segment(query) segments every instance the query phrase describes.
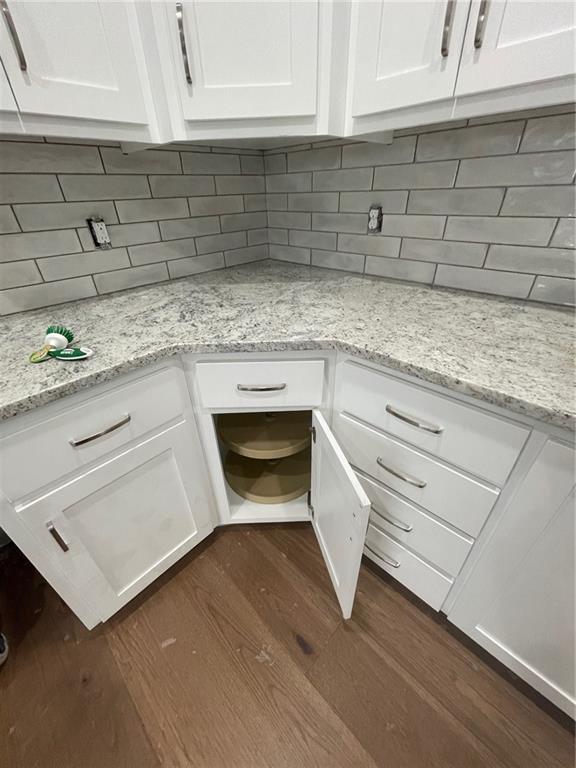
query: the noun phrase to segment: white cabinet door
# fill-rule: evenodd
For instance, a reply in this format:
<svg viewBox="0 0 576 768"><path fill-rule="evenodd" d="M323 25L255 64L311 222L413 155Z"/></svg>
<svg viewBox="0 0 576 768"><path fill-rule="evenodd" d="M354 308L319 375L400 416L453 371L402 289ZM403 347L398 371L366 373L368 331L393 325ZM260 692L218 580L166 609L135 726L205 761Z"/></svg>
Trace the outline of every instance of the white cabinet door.
<svg viewBox="0 0 576 768"><path fill-rule="evenodd" d="M527 84L574 74L576 58L574 53L576 45L576 5L570 0L543 0L537 1L517 0L472 0L456 88L456 96Z"/></svg>
<svg viewBox="0 0 576 768"><path fill-rule="evenodd" d="M184 0L183 3L166 3L175 67L175 76L185 120L201 120L311 115L316 113L318 39L318 0L273 0L217 2L203 2L196 0Z"/></svg>
<svg viewBox="0 0 576 768"><path fill-rule="evenodd" d="M36 536L40 548L50 553L51 567L64 573L103 621L109 617L206 536L213 528L209 498L200 446L188 422L181 422L167 430L87 472L81 476L17 510L23 521ZM26 553L34 563L33 553Z"/></svg>
<svg viewBox="0 0 576 768"><path fill-rule="evenodd" d="M312 419L313 433L312 454L311 503L312 523L345 619L350 618L353 605L370 512L370 502L321 413L313 410Z"/></svg>
<svg viewBox="0 0 576 768"><path fill-rule="evenodd" d="M24 2L8 0L7 4L13 23L12 32L5 18L0 22L0 53L20 109L24 113L134 123L148 123L142 85L143 61L134 4L130 2L109 2L94 0L78 2ZM19 56L18 41L22 49Z"/></svg>
<svg viewBox="0 0 576 768"><path fill-rule="evenodd" d="M18 108L16 103L1 61L0 62L0 112L17 112Z"/></svg>
<svg viewBox="0 0 576 768"><path fill-rule="evenodd" d="M453 95L468 11L469 0L430 0L419 2L407 2L403 0L364 0L353 5L351 62L353 69L351 114L355 117L448 98Z"/></svg>
<svg viewBox="0 0 576 768"><path fill-rule="evenodd" d="M554 441L548 441L509 504L448 615L449 619L531 685L573 717L575 713L575 563L574 450Z"/></svg>

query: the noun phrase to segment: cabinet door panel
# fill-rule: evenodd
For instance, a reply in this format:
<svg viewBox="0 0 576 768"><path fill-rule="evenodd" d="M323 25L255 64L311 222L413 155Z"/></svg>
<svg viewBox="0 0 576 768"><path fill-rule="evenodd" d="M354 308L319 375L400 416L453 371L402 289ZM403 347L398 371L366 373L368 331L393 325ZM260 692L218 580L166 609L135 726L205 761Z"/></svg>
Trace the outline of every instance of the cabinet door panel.
<svg viewBox="0 0 576 768"><path fill-rule="evenodd" d="M21 111L27 113L138 123L148 123L140 79L143 63L139 56L137 21L133 2L79 2L10 2L9 7L27 64L27 71L21 71L14 46L6 24L0 23L0 49L5 67Z"/></svg>
<svg viewBox="0 0 576 768"><path fill-rule="evenodd" d="M0 112L17 112L18 110L17 106L1 61L0 62Z"/></svg>
<svg viewBox="0 0 576 768"><path fill-rule="evenodd" d="M352 29L353 92L352 115L357 116L395 109L451 97L454 90L468 7L467 0L454 2L447 55L442 55L444 27L449 0L431 0L427 2L409 2L394 0L371 0L354 4Z"/></svg>
<svg viewBox="0 0 576 768"><path fill-rule="evenodd" d="M368 522L370 502L366 494L319 411L313 411L312 421L313 427L311 497L313 512L312 523L345 619L350 618L355 594Z"/></svg>
<svg viewBox="0 0 576 768"><path fill-rule="evenodd" d="M574 488L574 451L566 446L550 440L544 447L524 481L509 504L448 615L449 619L557 705L573 716L576 702L574 658L575 637Z"/></svg>
<svg viewBox="0 0 576 768"><path fill-rule="evenodd" d="M306 115L314 114L316 110L318 35L318 0L296 0L256 2L200 2L196 0L185 0L182 4L182 26L192 83L187 82L175 5L166 5L175 61L175 72L185 119L200 120Z"/></svg>
<svg viewBox="0 0 576 768"><path fill-rule="evenodd" d="M199 445L191 434L189 423L181 423L97 467L78 478L18 510L25 523L34 530L42 545L51 551L54 565L65 573L76 586L81 587L101 618L105 620L201 540L213 528Z"/></svg>
<svg viewBox="0 0 576 768"><path fill-rule="evenodd" d="M481 0L473 0L466 32L455 95L463 95L526 84L574 74L576 70L574 52L576 44L576 10L573 2L555 1L526 2L519 0L502 0L487 3L484 27L478 25ZM475 48L475 39L480 34L482 47Z"/></svg>

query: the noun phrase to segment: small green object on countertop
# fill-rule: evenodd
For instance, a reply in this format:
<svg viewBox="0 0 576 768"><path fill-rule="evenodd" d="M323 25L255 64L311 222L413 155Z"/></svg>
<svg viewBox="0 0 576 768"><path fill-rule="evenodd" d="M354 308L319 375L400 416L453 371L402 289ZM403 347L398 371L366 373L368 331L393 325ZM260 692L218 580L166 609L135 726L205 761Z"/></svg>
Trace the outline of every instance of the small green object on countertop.
<svg viewBox="0 0 576 768"><path fill-rule="evenodd" d="M79 360L87 358L93 355L93 350L86 347L75 347L71 348L51 350L48 353L49 356L60 360Z"/></svg>
<svg viewBox="0 0 576 768"><path fill-rule="evenodd" d="M74 335L72 331L64 326L60 325L50 325L46 331L43 347L30 355L28 360L32 363L39 363L44 361L48 358L50 350L60 350L65 348L74 340Z"/></svg>

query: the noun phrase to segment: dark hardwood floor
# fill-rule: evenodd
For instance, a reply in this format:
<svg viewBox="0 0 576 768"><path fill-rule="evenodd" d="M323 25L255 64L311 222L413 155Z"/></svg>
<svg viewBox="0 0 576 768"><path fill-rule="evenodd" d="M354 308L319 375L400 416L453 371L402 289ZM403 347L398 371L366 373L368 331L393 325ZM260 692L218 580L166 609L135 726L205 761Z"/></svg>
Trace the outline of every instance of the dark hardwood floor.
<svg viewBox="0 0 576 768"><path fill-rule="evenodd" d="M0 567L0 596L4 626L11 642L11 656L0 672L0 765L13 768L361 768L566 768L574 766L574 740L567 719L549 714L451 631L445 621L368 566L362 569L353 620L343 623L317 544L308 525L235 527L217 532L110 621L89 633L20 554L14 551Z"/></svg>

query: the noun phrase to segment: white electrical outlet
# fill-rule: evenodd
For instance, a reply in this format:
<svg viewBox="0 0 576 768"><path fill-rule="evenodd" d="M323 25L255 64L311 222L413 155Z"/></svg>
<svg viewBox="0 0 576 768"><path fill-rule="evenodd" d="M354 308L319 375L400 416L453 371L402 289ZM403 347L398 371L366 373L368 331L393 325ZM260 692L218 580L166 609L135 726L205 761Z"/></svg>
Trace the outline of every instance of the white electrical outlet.
<svg viewBox="0 0 576 768"><path fill-rule="evenodd" d="M382 207L378 205L371 205L369 209L368 230L369 233L376 233L381 231L382 225Z"/></svg>
<svg viewBox="0 0 576 768"><path fill-rule="evenodd" d="M97 248L104 249L111 248L111 240L104 220L100 217L92 217L87 219L88 226L92 236L94 243Z"/></svg>

